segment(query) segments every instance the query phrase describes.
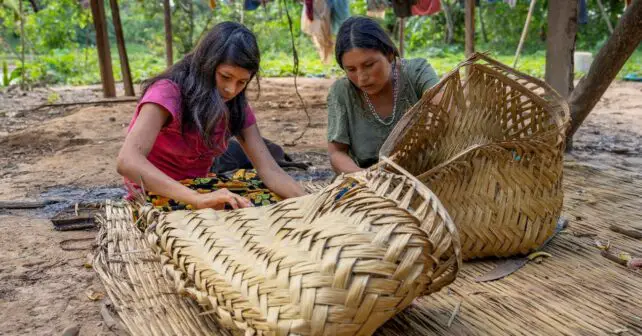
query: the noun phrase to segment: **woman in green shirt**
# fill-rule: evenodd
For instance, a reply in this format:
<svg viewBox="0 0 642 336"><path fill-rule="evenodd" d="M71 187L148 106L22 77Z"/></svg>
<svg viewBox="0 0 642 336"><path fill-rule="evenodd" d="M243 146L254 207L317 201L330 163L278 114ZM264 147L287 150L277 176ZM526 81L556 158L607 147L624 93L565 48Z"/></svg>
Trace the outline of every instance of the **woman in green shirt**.
<svg viewBox="0 0 642 336"><path fill-rule="evenodd" d="M379 150L396 124L409 108L416 104L426 90L439 82L439 78L429 63L424 59L415 59L405 60L400 58L398 50L389 37L376 21L365 17L352 17L343 23L337 35L336 50L336 60L347 76L338 80L331 87L328 97L328 149L332 166L336 173L349 173L359 171L377 163Z"/></svg>

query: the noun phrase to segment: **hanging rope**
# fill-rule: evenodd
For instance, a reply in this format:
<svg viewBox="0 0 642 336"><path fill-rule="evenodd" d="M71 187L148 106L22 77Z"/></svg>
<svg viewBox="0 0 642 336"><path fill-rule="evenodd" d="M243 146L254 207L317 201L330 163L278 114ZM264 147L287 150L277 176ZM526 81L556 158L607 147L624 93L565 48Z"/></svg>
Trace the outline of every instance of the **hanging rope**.
<svg viewBox="0 0 642 336"><path fill-rule="evenodd" d="M299 60L298 53L296 47L294 34L293 29L293 22L288 9L287 0L282 0L283 7L285 8L286 17L287 17L291 40L292 49L293 53L293 61L294 83L295 91L300 101L306 115L308 121L301 134L289 143L285 143L284 145L289 146L295 146L298 142L304 136L308 129L311 125L311 118L304 101L298 89L297 79L299 70Z"/></svg>

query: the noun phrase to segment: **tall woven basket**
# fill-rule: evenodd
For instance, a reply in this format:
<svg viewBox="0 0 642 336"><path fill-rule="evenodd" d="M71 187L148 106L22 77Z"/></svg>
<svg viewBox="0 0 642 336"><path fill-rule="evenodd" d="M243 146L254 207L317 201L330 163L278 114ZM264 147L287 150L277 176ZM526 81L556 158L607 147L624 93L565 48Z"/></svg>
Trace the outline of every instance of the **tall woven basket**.
<svg viewBox="0 0 642 336"><path fill-rule="evenodd" d="M251 335L370 335L382 324L409 305L416 297L437 291L454 280L461 263L457 230L444 208L432 192L412 176L381 172L372 172L359 177L342 177L316 194L288 200L269 206L228 211L203 210L162 213L148 206L140 209L141 217L147 225L148 241L160 256L164 272L174 283L179 292L191 296L224 327Z"/></svg>
<svg viewBox="0 0 642 336"><path fill-rule="evenodd" d="M474 54L446 76L434 87L425 93L421 99L400 121L384 144L380 154L387 157L414 175L440 198L459 229L464 259L491 256L507 256L526 253L540 245L552 234L561 211L563 198L562 175L565 132L569 123L568 105L555 91L542 81L512 69L482 54ZM376 170L388 167L389 163L383 162L371 169ZM462 73L467 70L466 81L462 83Z"/></svg>

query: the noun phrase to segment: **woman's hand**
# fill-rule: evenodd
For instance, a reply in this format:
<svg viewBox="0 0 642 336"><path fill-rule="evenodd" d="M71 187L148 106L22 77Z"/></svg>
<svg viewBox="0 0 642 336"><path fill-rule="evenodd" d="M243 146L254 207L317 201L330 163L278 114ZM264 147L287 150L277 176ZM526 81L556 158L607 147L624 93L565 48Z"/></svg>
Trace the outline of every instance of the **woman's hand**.
<svg viewBox="0 0 642 336"><path fill-rule="evenodd" d="M244 208L253 206L249 200L237 194L231 192L227 189L220 189L213 192L198 195L192 205L197 209L212 208L218 210L223 210L226 204L228 204L234 209Z"/></svg>
<svg viewBox="0 0 642 336"><path fill-rule="evenodd" d="M302 196L306 194L302 186L286 173L283 170L276 162L270 153L256 125L253 125L242 130L241 137L237 137L237 139L256 170L259 176L269 190L284 198L289 198Z"/></svg>

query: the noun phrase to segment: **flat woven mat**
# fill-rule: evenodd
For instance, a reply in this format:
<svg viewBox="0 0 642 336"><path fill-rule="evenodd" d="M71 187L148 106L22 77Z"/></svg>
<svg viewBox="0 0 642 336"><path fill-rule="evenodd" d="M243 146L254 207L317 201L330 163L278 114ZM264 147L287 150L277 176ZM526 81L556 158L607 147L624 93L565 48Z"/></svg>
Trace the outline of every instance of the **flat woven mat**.
<svg viewBox="0 0 642 336"><path fill-rule="evenodd" d="M630 270L601 256L600 251L595 245L595 240L609 241L612 247L642 257L642 241L611 231L609 226L642 226L642 181L637 177L601 170L572 162L565 165L565 202L563 215L571 221L569 227L554 238L545 250L553 256L538 264L530 262L510 276L493 282L477 283L475 278L493 269L498 260L487 260L465 263L457 280L446 289L416 301L415 304L378 330L377 335L638 335L642 332L642 272ZM211 318L190 300L175 294L172 283L162 277L160 262L156 260L147 243L136 229L124 207L112 207L116 212L101 219L101 229L97 238L99 246L94 264L123 323L131 335L230 335L225 331L218 329Z"/></svg>

